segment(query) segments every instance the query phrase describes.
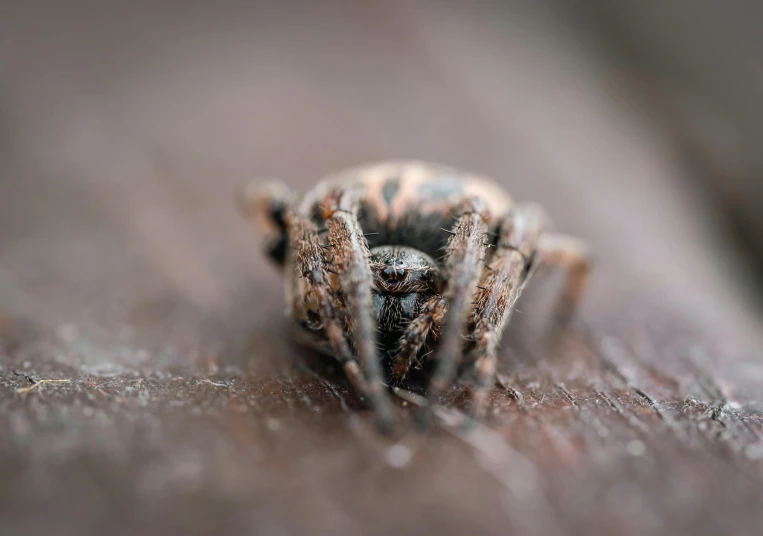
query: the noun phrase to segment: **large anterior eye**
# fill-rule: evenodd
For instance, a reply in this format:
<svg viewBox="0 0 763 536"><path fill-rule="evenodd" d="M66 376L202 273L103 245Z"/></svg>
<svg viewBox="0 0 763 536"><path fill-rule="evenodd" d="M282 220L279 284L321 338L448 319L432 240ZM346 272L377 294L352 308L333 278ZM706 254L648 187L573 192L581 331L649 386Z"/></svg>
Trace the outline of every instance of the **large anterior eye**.
<svg viewBox="0 0 763 536"><path fill-rule="evenodd" d="M402 281L406 276L407 271L402 265L398 264L392 264L387 266L383 269L382 274L388 281Z"/></svg>

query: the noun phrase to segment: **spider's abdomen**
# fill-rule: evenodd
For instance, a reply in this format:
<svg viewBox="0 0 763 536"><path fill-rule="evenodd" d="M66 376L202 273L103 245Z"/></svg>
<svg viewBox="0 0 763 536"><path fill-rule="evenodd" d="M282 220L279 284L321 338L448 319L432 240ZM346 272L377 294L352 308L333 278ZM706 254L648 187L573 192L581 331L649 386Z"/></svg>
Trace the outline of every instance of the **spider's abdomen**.
<svg viewBox="0 0 763 536"><path fill-rule="evenodd" d="M487 178L470 174L450 167L418 161L384 162L383 163L350 170L327 179L315 190L319 191L340 184L353 185L361 191L361 200L358 213L359 223L366 234L370 247L385 245L401 245L415 248L435 258L442 256L441 249L447 240L448 235L440 229L451 229L455 220L454 207L459 199L470 196L480 197L486 205L491 226L497 224L513 205L512 199L499 185Z"/></svg>

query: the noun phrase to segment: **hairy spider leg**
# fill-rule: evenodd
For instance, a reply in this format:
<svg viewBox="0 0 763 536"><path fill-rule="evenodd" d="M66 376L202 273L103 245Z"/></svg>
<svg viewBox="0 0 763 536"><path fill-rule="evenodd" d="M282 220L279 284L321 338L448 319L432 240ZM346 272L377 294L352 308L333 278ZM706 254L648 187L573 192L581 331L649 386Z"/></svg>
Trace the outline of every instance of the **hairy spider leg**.
<svg viewBox="0 0 763 536"><path fill-rule="evenodd" d="M591 267L591 253L589 248L583 241L567 235L552 233L541 235L539 247L540 262L544 265L551 266L559 266L567 271L567 278L554 314L553 325L557 328L562 328L568 325L580 301L587 286Z"/></svg>
<svg viewBox="0 0 763 536"><path fill-rule="evenodd" d="M420 315L410 322L400 340L398 352L393 361L393 377L398 384L403 382L413 363L424 347L432 332L440 326L448 309L448 301L441 296L437 295L429 299L422 308Z"/></svg>
<svg viewBox="0 0 763 536"><path fill-rule="evenodd" d="M340 287L346 305L347 331L364 369L366 381L366 392L374 408L379 429L383 432L392 432L395 424L395 415L393 405L386 392L378 350L371 289L373 278L369 262L370 252L365 238L357 220L358 196L355 188L338 188L329 192L323 202L324 217L328 230L328 239L338 277Z"/></svg>
<svg viewBox="0 0 763 536"><path fill-rule="evenodd" d="M465 333L472 310L472 304L477 282L483 268L487 233L486 208L483 201L475 197L470 197L462 201L456 211L457 219L448 242L445 263L447 281L444 296L449 308L446 314L437 363L429 388L429 405L421 407L417 415L417 424L422 428L427 428L431 423L433 405L437 403L441 394L453 381L462 353Z"/></svg>
<svg viewBox="0 0 763 536"><path fill-rule="evenodd" d="M334 303L323 250L315 225L298 207L297 210L289 210L287 217L287 227L290 241L293 248L294 267L287 275L291 280L291 287L294 294L293 299L301 299L307 302L311 294L317 303L318 314L335 357L341 364L347 377L361 396L366 396L369 389L357 361L353 355L347 342L342 324ZM304 278L308 285L307 295L296 296L296 289L300 288L298 278Z"/></svg>
<svg viewBox="0 0 763 536"><path fill-rule="evenodd" d="M502 224L496 251L480 283L475 301L472 337L475 346L470 350L468 358L475 373L475 383L469 415L474 418L480 418L484 412L488 389L494 381L497 361L497 351L501 336L514 308L538 261L538 249L547 221L545 214L537 204L521 204L511 211Z"/></svg>

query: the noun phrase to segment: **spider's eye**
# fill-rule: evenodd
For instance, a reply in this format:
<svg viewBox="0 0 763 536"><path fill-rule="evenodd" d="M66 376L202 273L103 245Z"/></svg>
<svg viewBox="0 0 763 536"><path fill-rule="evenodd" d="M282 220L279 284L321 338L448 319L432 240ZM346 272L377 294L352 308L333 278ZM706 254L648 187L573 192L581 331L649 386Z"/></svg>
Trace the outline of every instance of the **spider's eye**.
<svg viewBox="0 0 763 536"><path fill-rule="evenodd" d="M388 280L393 281L399 281L403 280L406 276L406 269L399 265L387 265L382 272L383 276Z"/></svg>

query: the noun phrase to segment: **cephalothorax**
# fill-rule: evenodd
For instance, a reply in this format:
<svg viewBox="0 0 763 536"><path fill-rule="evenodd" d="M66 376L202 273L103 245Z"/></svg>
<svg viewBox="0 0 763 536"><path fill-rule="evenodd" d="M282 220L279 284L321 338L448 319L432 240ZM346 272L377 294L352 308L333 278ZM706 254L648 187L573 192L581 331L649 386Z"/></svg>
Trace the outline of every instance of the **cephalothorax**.
<svg viewBox="0 0 763 536"><path fill-rule="evenodd" d="M435 402L461 370L468 370L475 382L470 413L477 418L484 412L487 391L495 377L498 341L517 299L539 263L552 263L565 267L569 273L557 313L559 322L567 321L586 284L589 263L584 245L576 239L546 232L548 220L538 204L516 204L494 181L444 166L422 162L410 161L384 163L353 169L324 179L303 195L295 196L282 183L254 181L245 192L245 213L264 234L268 254L285 272L288 312L307 341L338 359L355 388L374 408L381 428L387 430L394 425L394 411L384 383L403 383L413 366L434 362L428 389L430 402ZM430 410L422 409L425 422Z"/></svg>

